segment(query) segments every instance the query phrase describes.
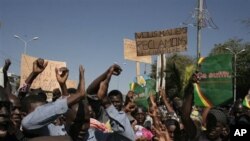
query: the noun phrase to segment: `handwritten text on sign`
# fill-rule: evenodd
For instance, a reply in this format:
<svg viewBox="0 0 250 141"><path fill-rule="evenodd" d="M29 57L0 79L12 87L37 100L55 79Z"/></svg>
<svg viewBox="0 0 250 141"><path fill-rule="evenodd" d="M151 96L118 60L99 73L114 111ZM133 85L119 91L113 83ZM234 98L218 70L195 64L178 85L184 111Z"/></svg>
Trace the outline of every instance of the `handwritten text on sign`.
<svg viewBox="0 0 250 141"><path fill-rule="evenodd" d="M31 88L42 88L42 89L47 91L51 91L55 88L60 88L55 75L55 68L66 67L66 63L64 62L55 61L49 60L44 60L49 62L48 63L48 64L44 71L40 74L37 77L33 82ZM33 67L33 62L38 58L26 55L22 55L21 64L21 79L20 86L23 86L24 83L27 78L32 71Z"/></svg>
<svg viewBox="0 0 250 141"><path fill-rule="evenodd" d="M187 27L181 27L183 28L178 28L160 31L146 32L141 32L135 33L135 37L137 50L137 56L154 55L162 54L167 53L179 52L186 51L187 49Z"/></svg>
<svg viewBox="0 0 250 141"><path fill-rule="evenodd" d="M136 44L134 40L126 39L124 39L124 59L135 61L138 61L139 62L151 64L152 63L152 59L151 56L137 56L136 49Z"/></svg>

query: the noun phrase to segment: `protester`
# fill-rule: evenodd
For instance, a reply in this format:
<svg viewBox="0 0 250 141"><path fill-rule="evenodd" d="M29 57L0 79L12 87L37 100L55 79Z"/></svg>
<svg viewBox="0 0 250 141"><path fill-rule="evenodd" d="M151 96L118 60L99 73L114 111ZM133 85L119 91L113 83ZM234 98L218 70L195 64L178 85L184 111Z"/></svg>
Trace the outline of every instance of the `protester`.
<svg viewBox="0 0 250 141"><path fill-rule="evenodd" d="M16 129L20 129L21 122L22 118L21 105L21 103L19 99L16 95L12 94L12 90L7 73L8 70L11 64L11 61L8 59L6 59L5 62L3 69L4 79L4 86L5 90L8 95L8 97L11 103L11 119Z"/></svg>
<svg viewBox="0 0 250 141"><path fill-rule="evenodd" d="M110 80L112 75L115 74L115 75L119 75L121 71L120 66L116 65L112 65L106 72L100 76L91 84L92 90L89 87L88 92L92 92L95 91L95 88L98 88L97 94L98 100L99 98L101 104L106 112L108 117L109 118L111 127L113 132L111 133L104 133L104 132L97 129L95 129L89 130L90 136L88 140L94 140L111 141L122 140L126 141L131 140L131 141L135 140L134 132L129 120L126 114L122 109L122 103L123 105L121 92L117 90L114 90L108 93L108 89Z"/></svg>
<svg viewBox="0 0 250 141"><path fill-rule="evenodd" d="M183 122L186 133L187 133L188 139L193 140L209 140L213 141L218 140L223 140L227 135L228 137L229 133L224 134L222 131L225 131L222 129L228 129L227 126L228 125L227 120L226 114L224 113L220 110L215 109L211 109L208 113L206 119L206 130L202 131L200 127L197 127L193 120L191 119L190 115L192 110L193 90L193 83L198 83L198 77L195 73L191 78L190 81L185 90L184 100L182 108L182 113L181 117Z"/></svg>
<svg viewBox="0 0 250 141"><path fill-rule="evenodd" d="M68 67L55 68L55 76L60 88L54 88L53 92L52 101L48 101L48 97L44 90L40 88L32 89L32 83L46 68L48 63L40 58L33 62L33 67L31 72L19 90L18 96L12 94L7 72L11 64L10 60L6 59L3 69L4 81L4 87L0 86L0 141L43 141L41 140L52 141L56 140L65 141L183 141L187 140L202 141L226 141L230 140L230 130L229 125L250 125L250 110L243 106L243 99L239 99L231 106L201 107L193 105L193 101L194 97L193 92L193 83L199 83L199 77L194 73L184 91L184 98L176 97L169 99L168 95L163 88L159 88L159 98L153 91L149 91L148 106L148 110L135 103L135 93L131 90L128 91L124 103L123 100L123 95L119 89L109 90L109 86L112 76L120 75L122 70L118 64L112 65L92 82L85 92L85 87L84 70L82 66L79 67L79 82L77 88L67 88L66 84L69 74Z"/></svg>

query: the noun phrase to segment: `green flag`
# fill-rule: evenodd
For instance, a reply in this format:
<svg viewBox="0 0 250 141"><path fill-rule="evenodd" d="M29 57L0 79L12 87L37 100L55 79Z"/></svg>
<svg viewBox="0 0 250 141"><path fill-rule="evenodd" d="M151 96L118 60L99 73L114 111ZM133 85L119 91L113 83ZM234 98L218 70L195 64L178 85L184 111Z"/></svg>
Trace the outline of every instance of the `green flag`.
<svg viewBox="0 0 250 141"><path fill-rule="evenodd" d="M129 84L130 90L131 90L136 94L144 93L144 88L142 86L135 82L133 82Z"/></svg>
<svg viewBox="0 0 250 141"><path fill-rule="evenodd" d="M200 71L199 76L201 79L198 84L194 84L194 101L196 106L210 107L222 105L232 102L233 95L232 92L232 55L230 54L220 54L222 55L217 55L209 57L199 59Z"/></svg>
<svg viewBox="0 0 250 141"><path fill-rule="evenodd" d="M156 81L147 76L143 76L141 77L140 78L138 82L138 78L136 82L134 82L130 83L130 90L134 91L135 94L138 94L136 95L135 96L135 103L139 106L140 106L146 109L148 108L148 100L150 93L153 94L155 94ZM144 83L141 83L142 82Z"/></svg>

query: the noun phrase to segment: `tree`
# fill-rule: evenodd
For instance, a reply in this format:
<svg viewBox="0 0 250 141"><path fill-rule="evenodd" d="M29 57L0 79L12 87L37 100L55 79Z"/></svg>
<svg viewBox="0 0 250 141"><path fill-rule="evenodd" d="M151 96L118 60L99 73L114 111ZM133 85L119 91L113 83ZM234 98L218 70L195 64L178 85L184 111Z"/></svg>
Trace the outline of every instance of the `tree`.
<svg viewBox="0 0 250 141"><path fill-rule="evenodd" d="M165 89L166 91L166 95L167 93L169 97L172 98L176 96L182 97L184 88L187 83L187 79L189 79L187 75L187 68L191 68L188 66L194 66L195 59L189 56L182 55L178 54L174 54L166 58L166 67L165 71L166 77L165 76L166 84ZM191 74L193 73L192 71Z"/></svg>
<svg viewBox="0 0 250 141"><path fill-rule="evenodd" d="M241 39L229 39L229 40L222 44L215 44L214 48L211 51L209 55L223 54L227 53L231 53L230 51L225 49L225 48L229 48L234 52L238 52L243 49L245 49L245 51L239 54L237 54L236 67L236 73L237 71L236 78L237 79L236 88L237 98L243 98L247 93L250 87L249 79L250 77L250 44L248 43L243 43Z"/></svg>
<svg viewBox="0 0 250 141"><path fill-rule="evenodd" d="M151 64L151 71L150 76L151 78L156 80L156 75L157 77L156 73L157 75L157 60L154 60L153 64Z"/></svg>

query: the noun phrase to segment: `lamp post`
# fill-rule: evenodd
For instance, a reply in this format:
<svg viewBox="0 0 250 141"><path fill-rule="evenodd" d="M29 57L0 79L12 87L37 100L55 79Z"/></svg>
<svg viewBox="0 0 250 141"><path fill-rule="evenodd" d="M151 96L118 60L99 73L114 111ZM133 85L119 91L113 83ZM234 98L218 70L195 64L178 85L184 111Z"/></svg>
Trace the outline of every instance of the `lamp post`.
<svg viewBox="0 0 250 141"><path fill-rule="evenodd" d="M26 41L17 35L14 35L14 38L16 38L20 40L24 43L24 54L26 54L27 46L28 43L34 40L36 40L40 38L38 37L34 37L31 39L27 41Z"/></svg>
<svg viewBox="0 0 250 141"><path fill-rule="evenodd" d="M231 50L233 49L228 48L224 48L227 50L231 52L234 56L234 93L233 91L234 95L234 103L236 100L236 70L237 72L236 67L237 63L236 65L237 61L236 63L237 55L245 51L245 49L240 50L239 52L233 51Z"/></svg>

